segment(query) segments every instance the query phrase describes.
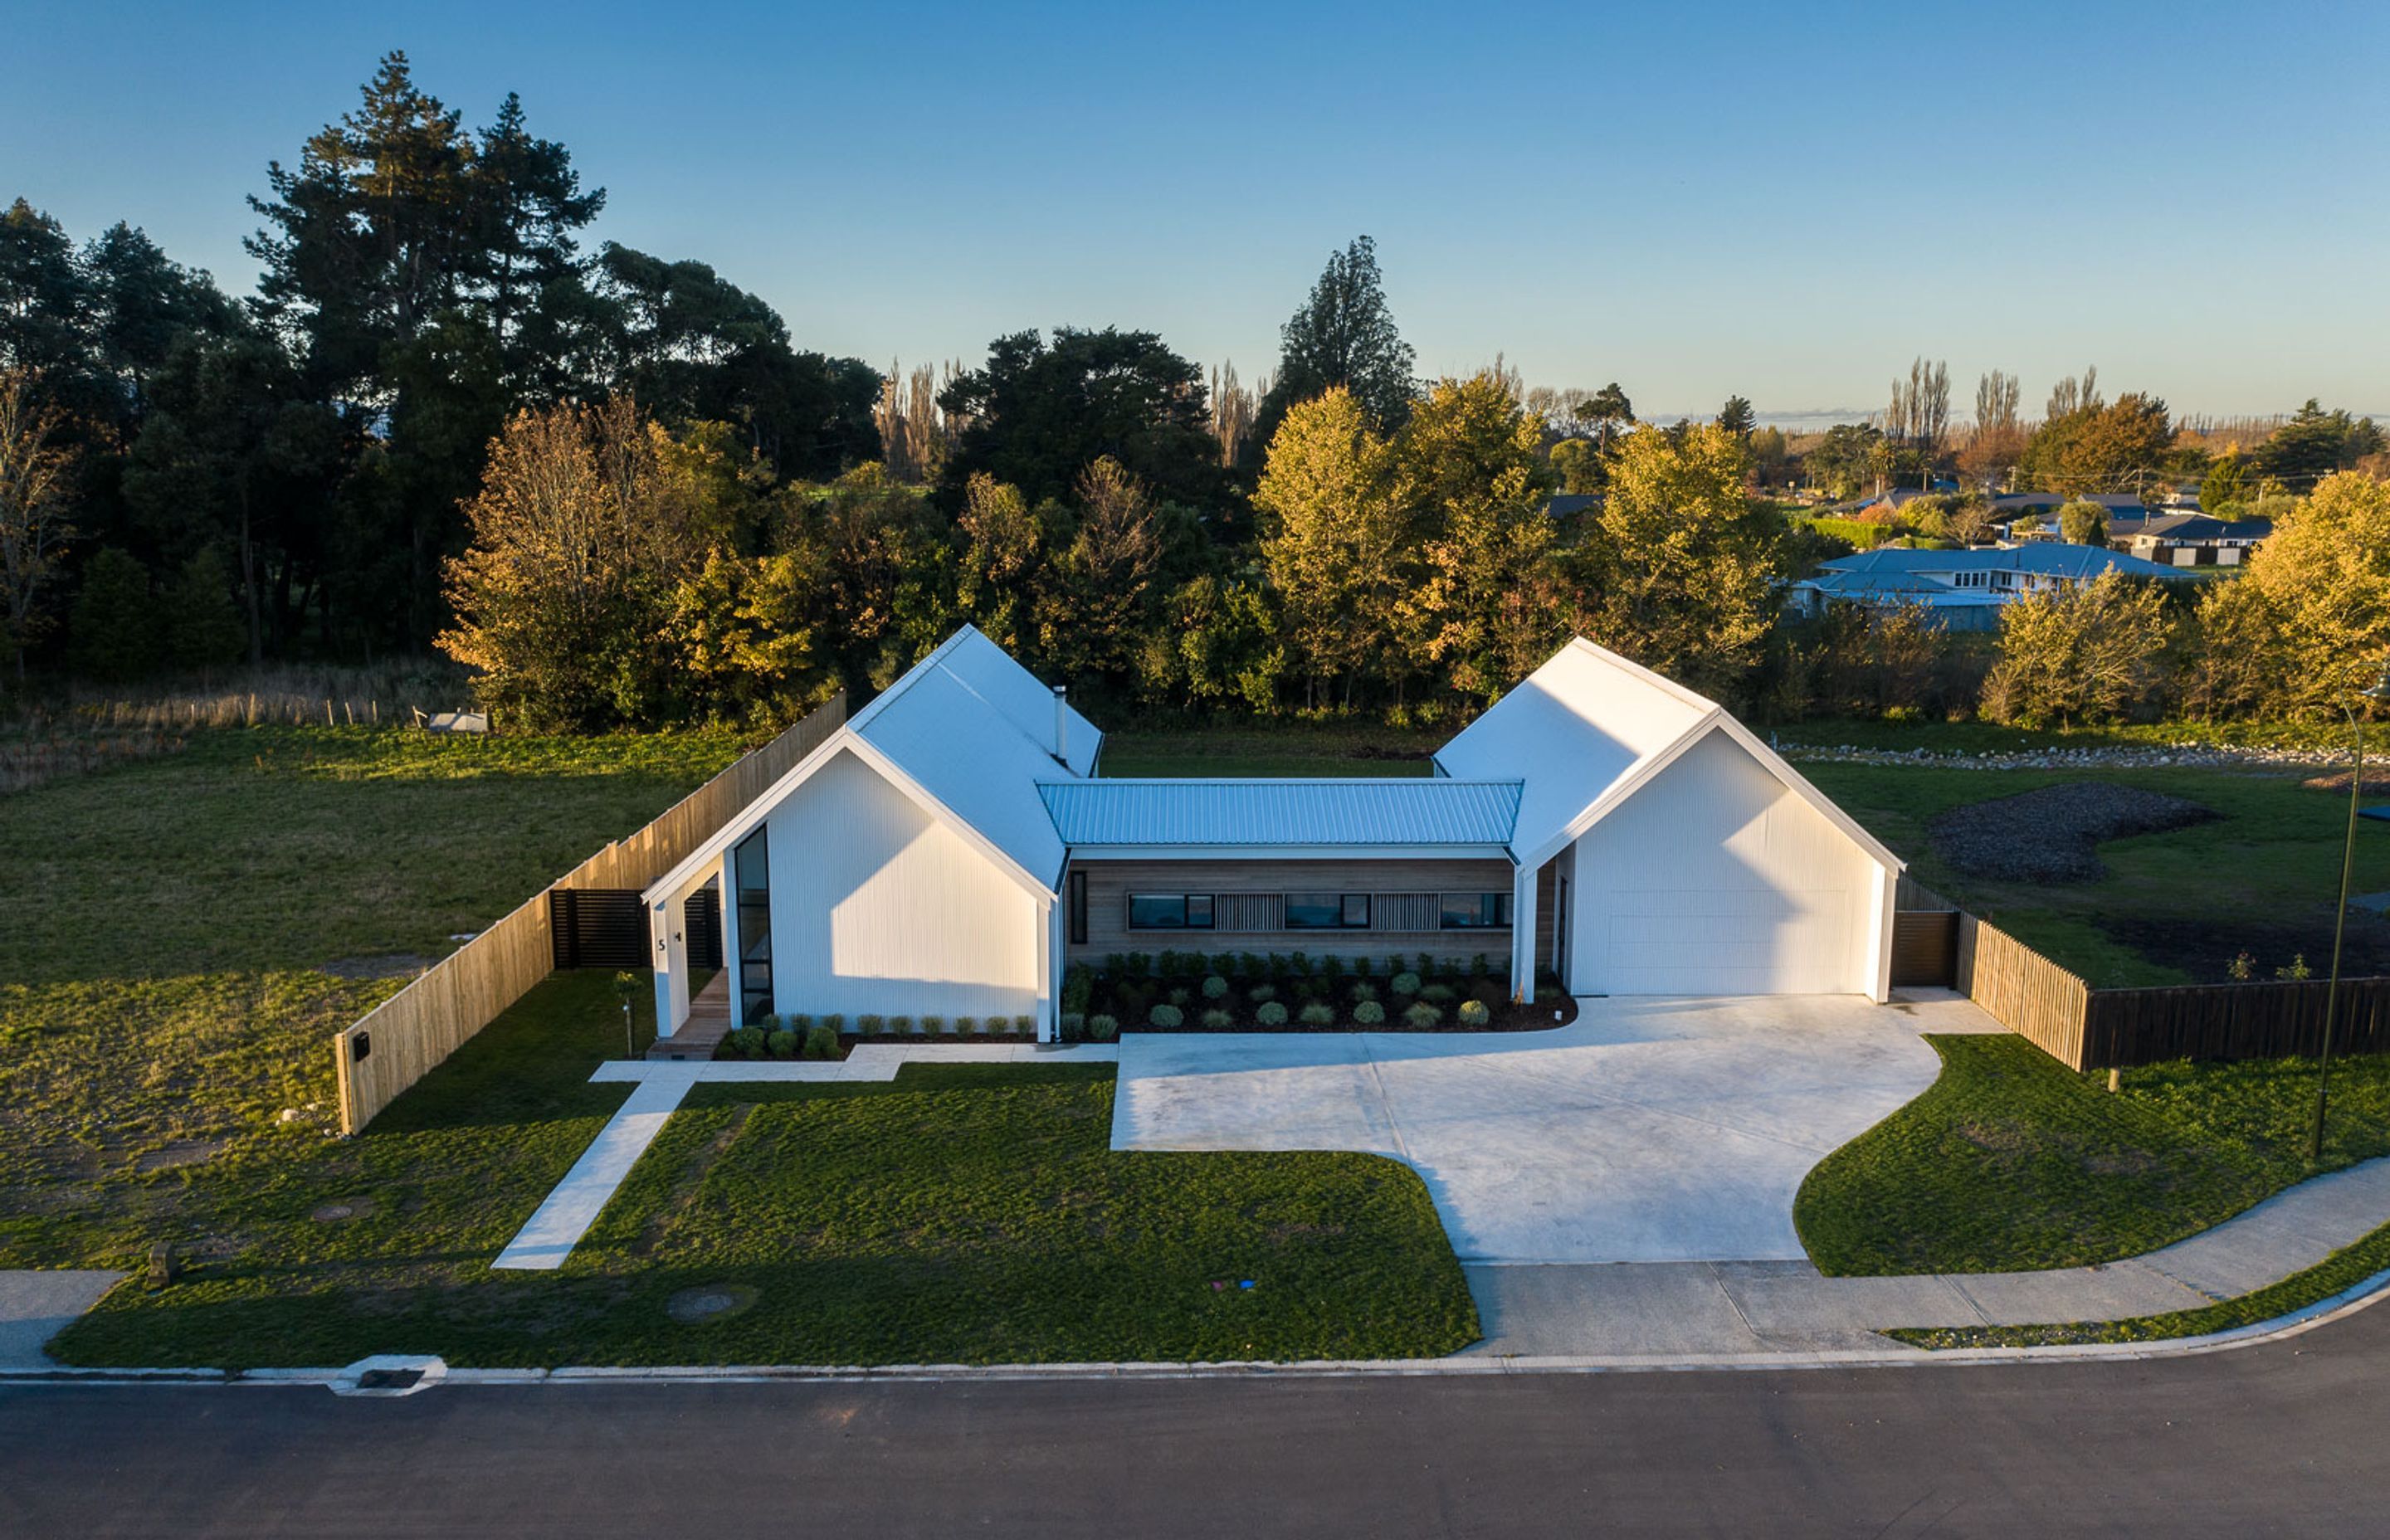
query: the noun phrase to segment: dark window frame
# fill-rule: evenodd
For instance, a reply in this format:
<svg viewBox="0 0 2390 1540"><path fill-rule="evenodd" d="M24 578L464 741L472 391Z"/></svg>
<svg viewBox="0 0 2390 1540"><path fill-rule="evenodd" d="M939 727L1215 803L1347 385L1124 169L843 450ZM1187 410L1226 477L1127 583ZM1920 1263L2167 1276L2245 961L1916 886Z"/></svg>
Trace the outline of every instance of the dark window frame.
<svg viewBox="0 0 2390 1540"><path fill-rule="evenodd" d="M1438 914L1439 930L1484 930L1509 928L1512 923L1511 894L1498 891L1469 892L1447 892L1439 894ZM1456 899L1473 900L1476 918L1468 918L1457 914L1453 903Z"/></svg>
<svg viewBox="0 0 2390 1540"><path fill-rule="evenodd" d="M735 968L740 1023L751 1024L774 1012L777 1004L772 949L768 824L761 824L733 848L731 862L739 956L725 960ZM754 982L760 969L761 983ZM750 846L755 851L751 864Z"/></svg>
<svg viewBox="0 0 2390 1540"><path fill-rule="evenodd" d="M1371 893L1317 891L1282 893L1281 929L1287 931L1364 930L1370 929L1372 909ZM1316 922L1295 918L1299 908L1334 915L1333 918Z"/></svg>
<svg viewBox="0 0 2390 1540"><path fill-rule="evenodd" d="M1189 893L1129 892L1124 897L1125 929L1134 931L1212 930L1214 927L1214 895L1209 892ZM1140 921L1137 911L1140 902L1150 904L1176 904L1178 918L1175 924L1165 921ZM1200 905L1201 919L1196 918Z"/></svg>
<svg viewBox="0 0 2390 1540"><path fill-rule="evenodd" d="M1087 877L1086 871L1073 870L1068 877L1068 938L1071 944L1086 944L1089 935Z"/></svg>

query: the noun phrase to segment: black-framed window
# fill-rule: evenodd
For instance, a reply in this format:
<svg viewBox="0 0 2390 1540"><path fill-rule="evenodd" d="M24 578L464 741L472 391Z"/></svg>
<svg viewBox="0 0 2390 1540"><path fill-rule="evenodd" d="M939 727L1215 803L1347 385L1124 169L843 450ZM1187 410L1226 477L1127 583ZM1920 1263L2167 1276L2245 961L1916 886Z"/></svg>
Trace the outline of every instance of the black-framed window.
<svg viewBox="0 0 2390 1540"><path fill-rule="evenodd" d="M1214 926L1213 895L1206 893L1133 893L1128 896L1128 929L1133 930L1210 930Z"/></svg>
<svg viewBox="0 0 2390 1540"><path fill-rule="evenodd" d="M733 865L737 892L737 937L739 952L738 962L741 1023L753 1023L776 1009L772 973L772 948L768 850L765 828L760 827L734 849Z"/></svg>
<svg viewBox="0 0 2390 1540"><path fill-rule="evenodd" d="M1457 930L1498 928L1510 925L1511 894L1502 892L1467 893L1446 893L1441 896L1441 929Z"/></svg>
<svg viewBox="0 0 2390 1540"><path fill-rule="evenodd" d="M1295 930L1368 929L1370 923L1370 894L1363 893L1313 892L1290 892L1283 895L1285 929Z"/></svg>
<svg viewBox="0 0 2390 1540"><path fill-rule="evenodd" d="M1068 940L1072 944L1085 944L1088 940L1088 899L1086 872L1074 870L1069 874L1067 901Z"/></svg>

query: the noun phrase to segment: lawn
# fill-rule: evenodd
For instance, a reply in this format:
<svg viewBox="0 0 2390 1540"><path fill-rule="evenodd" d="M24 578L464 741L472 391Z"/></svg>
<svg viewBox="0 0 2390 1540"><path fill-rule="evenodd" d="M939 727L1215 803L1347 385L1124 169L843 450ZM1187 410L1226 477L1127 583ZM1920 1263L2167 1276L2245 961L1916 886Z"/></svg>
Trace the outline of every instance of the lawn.
<svg viewBox="0 0 2390 1540"><path fill-rule="evenodd" d="M2316 1085L2313 1061L2179 1062L2123 1071L2119 1093L2108 1093L2105 1074L2075 1074L2013 1035L1928 1037L1944 1060L1940 1078L1921 1097L1826 1159L1807 1177L1793 1210L1803 1242L1822 1272L1838 1276L2037 1269L2099 1264L2141 1253L2200 1232L2310 1174L2390 1153L2390 1058L2345 1059L2336 1063L2330 1136L2320 1166L2306 1162L2307 1119Z"/></svg>
<svg viewBox="0 0 2390 1540"><path fill-rule="evenodd" d="M1986 753L2060 749L2130 748L2152 749L2200 745L2276 750L2323 749L2345 752L2349 745L2349 731L2340 724L2229 721L2181 721L2150 724L2118 724L2064 729L2025 729L1981 720L1959 722L1818 718L1766 728L1780 746L1848 747L1905 752L1921 749L1935 753Z"/></svg>
<svg viewBox="0 0 2390 1540"><path fill-rule="evenodd" d="M2319 974L2328 961L2346 811L2345 800L2304 788L2297 776L2189 769L2027 772L1816 763L1801 766L1807 776L1907 860L1916 879L2103 988L2221 981L2237 952L2249 950L2265 977L2300 955ZM2108 841L2098 848L2110 874L2098 882L2062 886L2001 883L1965 877L1944 865L1926 833L1934 815L1954 807L2082 778L2110 780L2188 798L2220 814L2220 819L2170 832ZM2350 972L2390 971L2390 923L2353 913L2348 930ZM2357 892L2390 888L2390 826L2371 823L2360 828Z"/></svg>
<svg viewBox="0 0 2390 1540"><path fill-rule="evenodd" d="M886 1085L702 1087L670 1124L560 1274L493 1274L487 1265L628 1092L586 1081L620 1031L608 975L552 977L349 1142L311 1137L186 1168L173 1214L199 1254L191 1275L153 1297L128 1283L52 1345L69 1363L233 1366L345 1363L375 1352L436 1353L461 1366L1430 1355L1458 1349L1478 1334L1467 1287L1418 1176L1394 1161L1350 1154L1119 1154L1108 1150L1112 1086L1108 1068L969 1067L912 1072ZM690 1289L736 1293L747 1309L696 1325L674 1319L673 1297Z"/></svg>

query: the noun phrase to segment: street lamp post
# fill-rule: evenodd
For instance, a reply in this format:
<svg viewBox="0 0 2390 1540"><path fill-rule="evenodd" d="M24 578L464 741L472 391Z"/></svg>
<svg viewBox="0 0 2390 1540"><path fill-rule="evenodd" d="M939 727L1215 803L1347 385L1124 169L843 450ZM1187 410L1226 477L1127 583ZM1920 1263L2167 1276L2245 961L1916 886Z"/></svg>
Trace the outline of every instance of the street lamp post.
<svg viewBox="0 0 2390 1540"><path fill-rule="evenodd" d="M2319 1163L2322 1156L2328 1105L2330 1067L2335 1024L2346 912L2349 903L2356 828L2363 789L2364 754L2364 718L2358 707L2346 707L2355 738L2355 755L2340 882L2319 1074L2318 1093L2310 1138L2310 1161ZM2381 678L2371 687L2358 693L2371 701L2390 699L2390 662L2385 662Z"/></svg>

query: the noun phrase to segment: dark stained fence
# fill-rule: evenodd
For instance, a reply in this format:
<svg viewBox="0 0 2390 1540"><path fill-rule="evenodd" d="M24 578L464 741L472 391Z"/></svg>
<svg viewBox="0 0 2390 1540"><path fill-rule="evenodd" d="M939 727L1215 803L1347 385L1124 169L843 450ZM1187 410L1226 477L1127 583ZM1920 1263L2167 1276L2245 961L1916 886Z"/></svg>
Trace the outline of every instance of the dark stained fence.
<svg viewBox="0 0 2390 1540"><path fill-rule="evenodd" d="M2234 1059L2313 1055L2320 1052L2330 982L2311 980L2091 992L2084 1033L2084 1068L2128 1067L2177 1059ZM2371 1054L2390 1052L2390 977L2342 981L2332 1041L2335 1053Z"/></svg>
<svg viewBox="0 0 2390 1540"><path fill-rule="evenodd" d="M1950 987L1957 977L1958 941L1960 916L1955 911L1902 911L1895 915L1890 982L1896 987Z"/></svg>
<svg viewBox="0 0 2390 1540"><path fill-rule="evenodd" d="M623 889L574 889L559 887L548 891L549 915L554 967L559 969L592 968L632 970L649 966L647 918L639 891Z"/></svg>

